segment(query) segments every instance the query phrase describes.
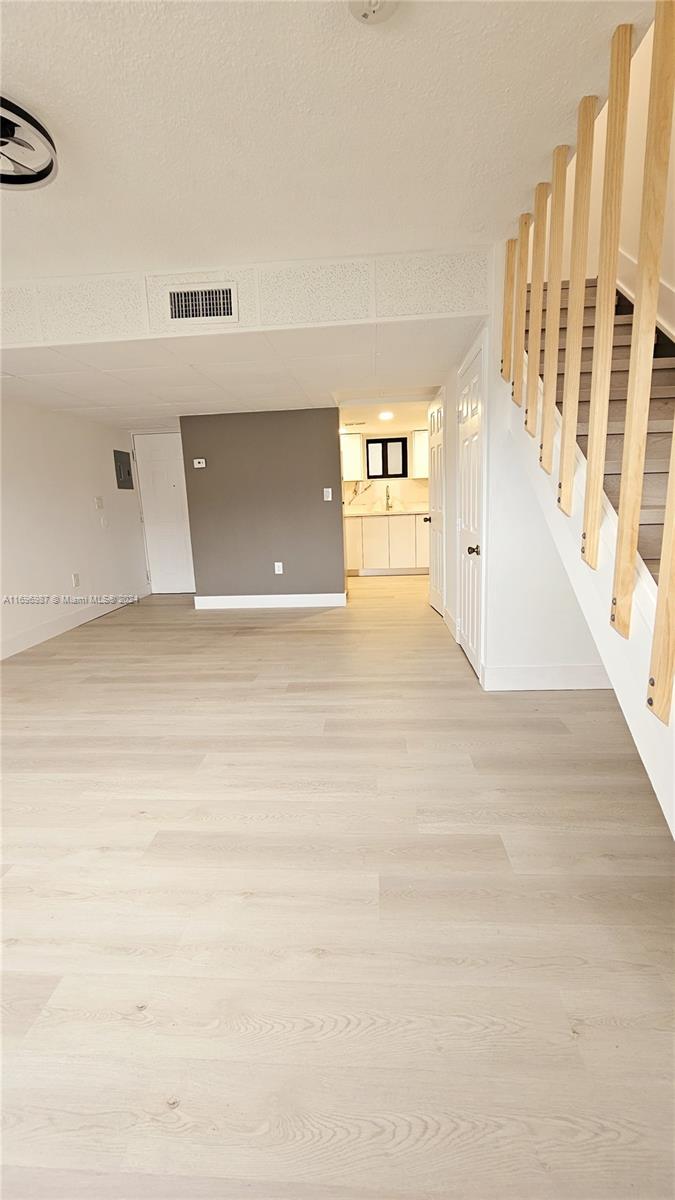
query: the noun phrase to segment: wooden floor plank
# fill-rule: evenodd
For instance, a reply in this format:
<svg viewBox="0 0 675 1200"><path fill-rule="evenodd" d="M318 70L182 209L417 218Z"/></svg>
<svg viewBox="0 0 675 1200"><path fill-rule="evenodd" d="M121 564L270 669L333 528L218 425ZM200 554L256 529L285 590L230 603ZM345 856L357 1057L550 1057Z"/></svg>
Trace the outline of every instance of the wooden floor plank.
<svg viewBox="0 0 675 1200"><path fill-rule="evenodd" d="M662 816L612 692L485 693L426 598L423 578L353 579L346 609L195 613L188 597L151 597L9 659L4 668L4 766L5 1170L3 1200L629 1200L664 1200L672 1195L672 844Z"/></svg>

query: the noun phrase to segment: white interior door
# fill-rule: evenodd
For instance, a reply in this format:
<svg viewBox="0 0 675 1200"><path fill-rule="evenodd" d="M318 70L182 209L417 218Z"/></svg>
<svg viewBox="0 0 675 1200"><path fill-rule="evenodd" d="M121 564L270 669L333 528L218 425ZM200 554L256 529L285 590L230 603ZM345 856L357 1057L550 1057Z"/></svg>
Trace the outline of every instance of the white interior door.
<svg viewBox="0 0 675 1200"><path fill-rule="evenodd" d="M459 556L458 640L476 673L480 675L482 550L480 543L482 522L482 466L483 350L481 345L459 374L458 385L458 549Z"/></svg>
<svg viewBox="0 0 675 1200"><path fill-rule="evenodd" d="M180 433L134 434L134 444L143 518L152 593L187 593L195 591L195 585L181 437Z"/></svg>
<svg viewBox="0 0 675 1200"><path fill-rule="evenodd" d="M429 604L442 615L444 607L444 554L445 538L444 527L445 519L444 488L444 400L441 392L428 409L429 435L429 524L430 532L429 555Z"/></svg>

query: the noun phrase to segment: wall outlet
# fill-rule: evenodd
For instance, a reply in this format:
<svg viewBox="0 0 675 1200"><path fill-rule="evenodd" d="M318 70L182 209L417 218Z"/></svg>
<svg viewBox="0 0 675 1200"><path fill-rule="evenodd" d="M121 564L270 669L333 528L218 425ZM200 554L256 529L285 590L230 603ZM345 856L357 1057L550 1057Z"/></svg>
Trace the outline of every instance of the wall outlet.
<svg viewBox="0 0 675 1200"><path fill-rule="evenodd" d="M80 584L80 578L79 573L73 571L72 576L72 586L75 588L79 588Z"/></svg>
<svg viewBox="0 0 675 1200"><path fill-rule="evenodd" d="M193 468L197 469L201 469L206 468L206 458L193 458Z"/></svg>
<svg viewBox="0 0 675 1200"><path fill-rule="evenodd" d="M104 505L103 497L99 496L94 497L95 508L101 510L99 509L103 509Z"/></svg>
<svg viewBox="0 0 675 1200"><path fill-rule="evenodd" d="M277 575L283 575L283 562L274 562L274 573Z"/></svg>
<svg viewBox="0 0 675 1200"><path fill-rule="evenodd" d="M332 501L332 488L323 488L323 497L324 501Z"/></svg>

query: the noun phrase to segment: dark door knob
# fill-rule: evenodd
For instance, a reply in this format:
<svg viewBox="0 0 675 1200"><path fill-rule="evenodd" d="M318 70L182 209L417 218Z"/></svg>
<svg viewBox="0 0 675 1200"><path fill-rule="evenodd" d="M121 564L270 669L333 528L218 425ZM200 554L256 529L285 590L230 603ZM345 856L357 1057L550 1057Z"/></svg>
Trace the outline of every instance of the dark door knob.
<svg viewBox="0 0 675 1200"><path fill-rule="evenodd" d="M430 523L431 521L431 517L429 516L425 516L422 520L426 523Z"/></svg>
<svg viewBox="0 0 675 1200"><path fill-rule="evenodd" d="M475 554L480 557L480 545L475 546L469 546L467 549L467 553L470 555Z"/></svg>

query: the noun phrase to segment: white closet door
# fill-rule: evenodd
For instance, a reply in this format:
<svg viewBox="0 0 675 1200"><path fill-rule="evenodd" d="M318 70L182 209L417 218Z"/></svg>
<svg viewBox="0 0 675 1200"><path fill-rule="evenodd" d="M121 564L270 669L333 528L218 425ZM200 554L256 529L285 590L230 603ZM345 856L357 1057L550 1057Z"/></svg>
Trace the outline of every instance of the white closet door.
<svg viewBox="0 0 675 1200"><path fill-rule="evenodd" d="M429 604L442 615L444 606L445 534L445 506L444 502L445 488L444 453L444 404L443 399L440 395L429 408L429 507L430 525Z"/></svg>
<svg viewBox="0 0 675 1200"><path fill-rule="evenodd" d="M134 434L134 445L142 508L148 564L152 593L188 593L196 591L194 575L181 437L180 433Z"/></svg>
<svg viewBox="0 0 675 1200"><path fill-rule="evenodd" d="M482 552L481 546L482 506L482 406L483 352L481 346L460 375L458 382L459 397L458 404L458 447L459 601L458 627L459 642L476 673L480 675Z"/></svg>

